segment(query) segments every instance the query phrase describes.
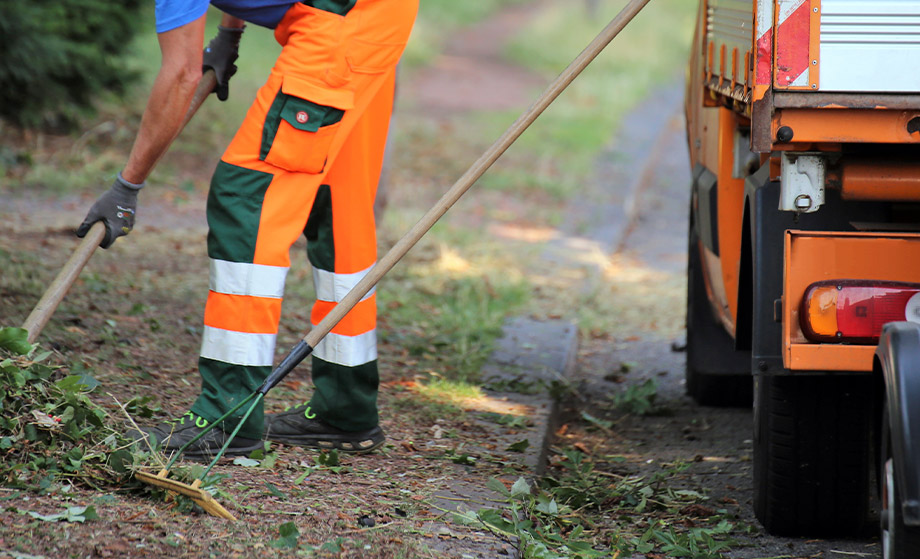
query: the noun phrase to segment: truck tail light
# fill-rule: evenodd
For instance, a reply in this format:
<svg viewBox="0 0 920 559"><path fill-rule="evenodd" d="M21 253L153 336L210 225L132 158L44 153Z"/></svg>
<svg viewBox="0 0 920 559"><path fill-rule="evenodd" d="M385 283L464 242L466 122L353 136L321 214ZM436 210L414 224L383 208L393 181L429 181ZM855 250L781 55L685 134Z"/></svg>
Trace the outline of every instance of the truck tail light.
<svg viewBox="0 0 920 559"><path fill-rule="evenodd" d="M877 342L883 325L888 322L907 320L920 323L920 284L882 281L856 280L830 280L813 283L806 289L800 313L800 324L805 337L811 341L820 342L870 344Z"/></svg>

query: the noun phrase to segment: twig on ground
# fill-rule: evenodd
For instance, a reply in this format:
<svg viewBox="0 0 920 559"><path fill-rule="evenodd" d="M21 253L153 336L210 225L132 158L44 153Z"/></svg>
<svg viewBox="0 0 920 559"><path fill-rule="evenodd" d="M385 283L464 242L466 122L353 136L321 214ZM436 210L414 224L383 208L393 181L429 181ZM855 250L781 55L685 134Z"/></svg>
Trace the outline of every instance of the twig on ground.
<svg viewBox="0 0 920 559"><path fill-rule="evenodd" d="M142 438L144 442L150 450L150 454L160 467L165 469L166 463L160 453L155 450L151 444L147 433L138 426L131 415L127 411L124 405L113 395L109 393L116 404L128 420L133 428L142 434Z"/></svg>

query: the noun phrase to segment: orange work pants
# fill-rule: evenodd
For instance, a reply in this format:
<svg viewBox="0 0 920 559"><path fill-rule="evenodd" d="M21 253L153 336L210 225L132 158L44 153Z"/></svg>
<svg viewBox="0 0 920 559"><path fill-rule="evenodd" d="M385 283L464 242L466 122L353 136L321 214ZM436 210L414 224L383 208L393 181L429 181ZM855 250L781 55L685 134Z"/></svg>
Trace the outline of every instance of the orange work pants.
<svg viewBox="0 0 920 559"><path fill-rule="evenodd" d="M275 36L284 49L213 175L208 200L210 279L199 368L203 389L191 410L212 421L258 388L271 370L291 245L305 233L316 292L311 321L316 324L376 262L376 241L373 208L393 101L395 67L406 43L417 11L417 0L357 0L350 8L347 1L316 0L309 5L296 3L277 26ZM372 291L314 348L312 368L314 390L308 412L338 429L358 431L377 425L376 299ZM246 438L261 438L264 411L257 409L239 432ZM347 6L329 11L312 6Z"/></svg>

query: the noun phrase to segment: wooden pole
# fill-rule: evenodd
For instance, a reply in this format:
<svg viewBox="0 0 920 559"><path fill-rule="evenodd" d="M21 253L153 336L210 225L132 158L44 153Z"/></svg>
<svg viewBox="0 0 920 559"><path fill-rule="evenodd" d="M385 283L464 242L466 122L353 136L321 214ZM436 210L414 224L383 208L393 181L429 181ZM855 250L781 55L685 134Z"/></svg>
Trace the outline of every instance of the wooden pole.
<svg viewBox="0 0 920 559"><path fill-rule="evenodd" d="M620 12L559 76L553 81L529 109L523 113L461 177L439 200L380 260L321 321L304 336L303 341L313 349L331 330L427 232L508 148L602 51L650 0L631 0Z"/></svg>

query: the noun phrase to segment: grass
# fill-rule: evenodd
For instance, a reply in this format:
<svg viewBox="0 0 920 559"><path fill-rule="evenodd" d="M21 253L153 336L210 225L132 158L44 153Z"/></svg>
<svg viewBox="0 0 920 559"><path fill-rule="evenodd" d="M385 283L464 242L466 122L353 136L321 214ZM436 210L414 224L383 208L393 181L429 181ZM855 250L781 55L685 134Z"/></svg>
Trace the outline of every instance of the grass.
<svg viewBox="0 0 920 559"><path fill-rule="evenodd" d="M634 259L624 256L617 256L610 261L603 273L603 280L596 283L594 287L580 293L577 316L579 325L583 332L592 336L608 336L624 338L634 335L637 330L658 332L663 339L672 339L680 335L684 328L683 317L686 288L683 274L666 273L650 269Z"/></svg>
<svg viewBox="0 0 920 559"><path fill-rule="evenodd" d="M406 383L401 390L406 392L405 397L395 398L392 403L392 413L414 417L414 421L425 424L435 424L445 418L466 418L468 413L467 407L469 403L483 397L483 392L479 386L465 381L451 381L437 375L430 374L426 376L416 374L416 380Z"/></svg>
<svg viewBox="0 0 920 559"><path fill-rule="evenodd" d="M433 239L419 247L409 261L395 268L378 290L378 302L385 315L388 328L381 332L382 340L406 349L422 371L431 372L454 381L475 381L479 371L492 349L493 341L500 333L504 319L525 303L529 294L527 282L521 275L506 274L496 264L495 256L481 239L457 240L470 232L438 231Z"/></svg>
<svg viewBox="0 0 920 559"><path fill-rule="evenodd" d="M543 178L550 174L554 179L517 180L518 184L528 187L548 186L551 193L560 199L574 194L593 168L592 162L626 113L654 88L669 82L677 82L687 54L696 7L695 3L682 0L657 0L650 3L559 97L521 137L504 157L517 161L537 162ZM544 76L548 82L562 71L623 7L626 2L618 0L600 4L596 18L579 4L565 3L548 5L510 43L507 54L510 58ZM476 124L496 137L513 117L509 115L483 115ZM506 188L505 184L514 181L502 175L516 174L517 165L511 164L484 178L483 185L492 188Z"/></svg>

